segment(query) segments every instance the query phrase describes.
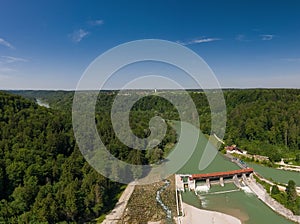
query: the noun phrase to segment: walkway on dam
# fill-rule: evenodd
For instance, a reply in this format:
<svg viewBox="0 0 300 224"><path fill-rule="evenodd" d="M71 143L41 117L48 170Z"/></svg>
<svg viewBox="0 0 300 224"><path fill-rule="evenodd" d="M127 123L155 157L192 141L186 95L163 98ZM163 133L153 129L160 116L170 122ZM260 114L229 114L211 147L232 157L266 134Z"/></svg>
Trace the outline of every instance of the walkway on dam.
<svg viewBox="0 0 300 224"><path fill-rule="evenodd" d="M224 172L219 172L204 174L192 174L190 178L192 180L197 180L206 179L215 178L228 177L232 177L236 175L250 174L253 173L253 169L252 168L248 168L246 169L236 170Z"/></svg>

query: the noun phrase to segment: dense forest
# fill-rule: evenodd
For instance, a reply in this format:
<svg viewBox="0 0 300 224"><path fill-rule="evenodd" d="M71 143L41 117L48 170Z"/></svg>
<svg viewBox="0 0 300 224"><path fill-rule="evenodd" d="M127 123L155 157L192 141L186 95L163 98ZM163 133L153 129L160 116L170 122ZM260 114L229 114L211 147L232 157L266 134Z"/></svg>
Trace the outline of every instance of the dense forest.
<svg viewBox="0 0 300 224"><path fill-rule="evenodd" d="M66 223L73 222L82 222L92 220L112 208L116 200L116 196L120 190L120 184L112 182L100 175L86 163L75 143L72 131L71 118L62 112L41 107L31 101L18 96L0 92L0 182L0 223L27 223L32 222L39 223L43 222L56 223L62 221Z"/></svg>
<svg viewBox="0 0 300 224"><path fill-rule="evenodd" d="M71 108L73 92L60 92L38 92L38 97L51 105L50 109L35 104L35 91L21 91L28 99L10 93L0 92L0 157L1 161L0 174L0 222L15 223L44 222L55 223L64 221L81 223L92 220L107 212L113 207L122 188L121 184L113 182L97 173L84 159L76 144L72 130ZM117 157L132 164L152 164L163 158L164 154L171 150L176 141L175 131L168 126L166 137L155 149L147 151L133 150L119 141L112 129L109 110L115 96L109 92L101 94L98 102L96 119L99 132L103 141L108 149ZM154 110L138 111L137 109L130 114L130 121L134 133L140 137L147 137L149 133L148 121L154 114ZM132 171L132 178L137 178L134 171Z"/></svg>
<svg viewBox="0 0 300 224"><path fill-rule="evenodd" d="M300 153L300 90L288 89L255 89L253 90L235 90L225 92L228 120L225 141L229 144L236 144L254 154L259 154L269 156L273 161L278 161L282 158L297 158Z"/></svg>
<svg viewBox="0 0 300 224"><path fill-rule="evenodd" d="M80 222L91 221L100 215L108 211L114 204L121 188L120 184L112 182L100 175L86 163L76 145L72 130L71 116L73 95L73 91L15 91L12 93L0 92L0 151L1 155L0 180L0 222L48 222L52 223L61 221L72 222ZM225 144L235 144L249 152L269 156L274 162L283 157L299 158L300 152L300 90L286 89L252 89L248 90L225 90L224 94L227 107L227 126L225 136ZM152 164L161 160L172 148L176 142L177 136L172 127L168 125L166 136L160 144L152 150L141 151L132 149L119 141L114 132L111 123L110 109L117 93L116 91L100 92L96 107L96 120L98 131L107 148L118 158L133 164ZM179 116L174 106L159 96L159 92L154 96L148 96L141 99L134 105L130 113L130 125L135 135L144 138L150 135L149 120L156 115L168 120L177 120ZM208 102L204 93L199 91L189 91L198 111L201 130L207 135L211 134L210 126L211 114ZM36 98L49 104L50 109L39 106L35 103ZM14 94L22 95L23 98Z"/></svg>
<svg viewBox="0 0 300 224"><path fill-rule="evenodd" d="M223 90L227 108L227 125L225 135L225 141L227 145L235 144L251 153L265 155L276 161L282 158L300 158L300 89L236 89L231 90ZM160 115L168 119L178 119L178 114L175 108L160 97L153 96L151 97L146 97L138 101L133 108L132 114L143 111L147 115ZM71 111L72 97L74 92L52 91L27 91L18 93L27 97L43 99L53 107L58 109L67 108ZM211 134L210 126L211 114L208 102L205 95L200 91L189 91L198 111L201 130L207 134ZM117 91L115 91L101 93L98 102L98 112L104 113L108 113ZM143 129L147 128L148 123L143 119L139 129Z"/></svg>

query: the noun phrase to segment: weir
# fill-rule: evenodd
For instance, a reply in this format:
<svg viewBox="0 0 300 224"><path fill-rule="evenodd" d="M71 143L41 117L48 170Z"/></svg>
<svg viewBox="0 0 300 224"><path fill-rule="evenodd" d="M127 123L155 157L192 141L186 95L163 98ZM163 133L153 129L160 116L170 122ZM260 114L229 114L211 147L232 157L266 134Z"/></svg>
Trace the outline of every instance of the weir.
<svg viewBox="0 0 300 224"><path fill-rule="evenodd" d="M237 187L241 188L240 182L239 181L239 177L242 177L243 181L247 184L247 176L252 176L253 170L252 168L248 168L246 169L236 170L225 172L219 172L203 174L195 174L189 175L188 180L188 186L189 190L196 190L197 188L197 181L205 181L206 190L210 189L212 183L216 180L218 180L218 183L223 187L225 183L225 179L229 179L234 182ZM198 188L199 190L199 185ZM204 187L203 185L202 188Z"/></svg>
<svg viewBox="0 0 300 224"><path fill-rule="evenodd" d="M239 180L237 176L238 175L234 175L233 180L234 184L239 188L241 188L241 185Z"/></svg>
<svg viewBox="0 0 300 224"><path fill-rule="evenodd" d="M220 184L223 188L224 186L224 181L223 177L220 177Z"/></svg>
<svg viewBox="0 0 300 224"><path fill-rule="evenodd" d="M210 188L211 187L209 178L206 179L206 184L209 190Z"/></svg>

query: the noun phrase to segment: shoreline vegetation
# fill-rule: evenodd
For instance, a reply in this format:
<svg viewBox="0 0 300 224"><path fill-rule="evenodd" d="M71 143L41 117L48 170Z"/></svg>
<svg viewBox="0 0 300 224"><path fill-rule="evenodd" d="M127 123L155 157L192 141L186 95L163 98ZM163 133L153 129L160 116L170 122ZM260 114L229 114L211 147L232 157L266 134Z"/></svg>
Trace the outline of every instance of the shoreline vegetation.
<svg viewBox="0 0 300 224"><path fill-rule="evenodd" d="M298 190L296 184L293 180L289 180L287 184L283 184L277 183L272 180L268 180L256 172L254 176L257 185L263 186L265 193L259 193L256 195L270 207L279 214L284 216L290 220L300 222L300 190ZM259 161L260 160L255 160L251 157L235 153L231 155L233 155L240 160L243 159L242 162L249 162L257 164L271 168L279 169L280 165L284 165L284 162L279 163L275 163L269 160L265 160ZM263 198L260 194L264 194ZM251 167L251 164L248 165Z"/></svg>
<svg viewBox="0 0 300 224"><path fill-rule="evenodd" d="M255 179L259 185L260 184L263 187L266 192L266 194L288 210L291 212L285 212L287 217L294 215L294 216L298 216L298 220L300 223L300 198L299 193L297 196L297 192L295 182L292 180L289 181L287 186L283 186L273 182L265 179L256 174Z"/></svg>
<svg viewBox="0 0 300 224"><path fill-rule="evenodd" d="M258 164L263 166L272 168L285 170L289 171L300 172L300 164L296 158L290 158L289 161L291 162L287 163L285 162L284 158L279 159L281 160L272 161L268 159L262 160L255 159L254 156L261 157L266 157L261 155L239 154L233 153L234 157L238 158L244 162ZM221 150L223 154L227 154L225 150Z"/></svg>
<svg viewBox="0 0 300 224"><path fill-rule="evenodd" d="M294 211L292 211L294 206L295 206L296 200L298 200L295 191L295 186L293 181L289 181L289 184L286 191L286 195L282 194L279 190L276 184L272 186L267 183L263 181L258 177L254 179L255 181L249 184L250 189L255 193L257 197L261 200L274 211L278 214L296 223L300 223L300 217L298 213L296 215ZM296 205L297 210L299 205ZM269 193L270 191L270 187L271 189L271 194ZM286 198L284 200L282 196ZM293 196L293 199L289 198ZM269 192L268 191L267 189L269 189Z"/></svg>

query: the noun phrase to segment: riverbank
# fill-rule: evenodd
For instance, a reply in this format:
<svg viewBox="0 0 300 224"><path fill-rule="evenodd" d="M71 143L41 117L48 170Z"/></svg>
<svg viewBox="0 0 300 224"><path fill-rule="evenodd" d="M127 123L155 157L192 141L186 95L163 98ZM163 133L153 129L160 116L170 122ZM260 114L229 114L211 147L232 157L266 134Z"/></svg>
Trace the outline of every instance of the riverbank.
<svg viewBox="0 0 300 224"><path fill-rule="evenodd" d="M252 155L244 154L228 153L223 154L230 159L232 159L232 163L233 162L237 163L240 167L243 166L247 166L246 162L250 164L255 164L266 167L281 170L291 171L296 172L300 172L300 166L296 165L293 165L285 163L283 160L283 158L281 162L272 162L268 160L256 160L252 158L254 156ZM258 155L255 156L259 157L263 157L264 156ZM242 163L240 162L243 161Z"/></svg>
<svg viewBox="0 0 300 224"><path fill-rule="evenodd" d="M117 224L122 218L124 211L131 196L135 188L135 185L133 184L129 184L124 191L119 199L117 204L116 204L114 209L107 215L106 214L105 220L101 223L104 224Z"/></svg>
<svg viewBox="0 0 300 224"><path fill-rule="evenodd" d="M281 169L291 171L300 172L300 166L287 164L282 160L282 161L274 164L279 165L278 169Z"/></svg>
<svg viewBox="0 0 300 224"><path fill-rule="evenodd" d="M199 223L199 220L201 220L201 223L212 224L241 224L240 220L232 216L217 212L204 210L196 208L183 202L182 204L184 213L185 214L182 218L182 222L183 224L188 223L186 224L195 223Z"/></svg>
<svg viewBox="0 0 300 224"><path fill-rule="evenodd" d="M263 166L253 163L249 163L248 166L253 168L256 173L258 173L266 179L281 185L287 185L289 180L291 180L295 181L296 185L300 187L300 181L299 174L298 172L282 170L269 167Z"/></svg>
<svg viewBox="0 0 300 224"><path fill-rule="evenodd" d="M264 188L264 187L255 181L255 179L251 179L253 180L247 181L247 186L255 193L258 198L262 201L274 211L292 221L298 223L300 223L300 216L297 216L293 214L290 210L286 208L270 196Z"/></svg>
<svg viewBox="0 0 300 224"><path fill-rule="evenodd" d="M126 224L137 224L150 222L154 222L166 223L167 219L167 215L161 204L160 205L156 199L157 194L160 190L159 197L160 199L166 207L170 210L172 215L176 213L175 185L174 176L172 176L166 179L170 181L170 185L161 191L166 184L164 181L162 181L147 185L139 185L135 186L134 192L133 192L122 217L119 223Z"/></svg>
<svg viewBox="0 0 300 224"><path fill-rule="evenodd" d="M285 184L286 185L275 183L265 178L259 174L257 173L255 173L255 176L260 180L270 185L271 186L272 186L276 185L280 191L285 192L286 190L287 185ZM300 195L300 187L296 187L296 191L298 195L299 197Z"/></svg>

